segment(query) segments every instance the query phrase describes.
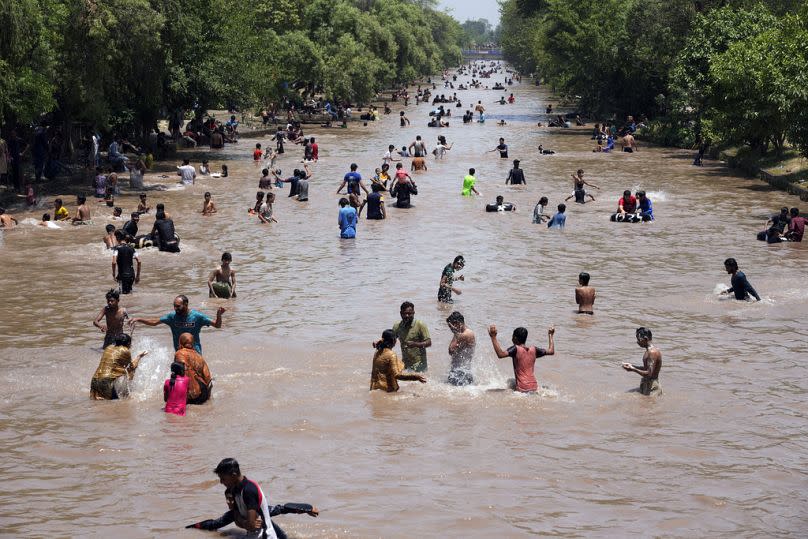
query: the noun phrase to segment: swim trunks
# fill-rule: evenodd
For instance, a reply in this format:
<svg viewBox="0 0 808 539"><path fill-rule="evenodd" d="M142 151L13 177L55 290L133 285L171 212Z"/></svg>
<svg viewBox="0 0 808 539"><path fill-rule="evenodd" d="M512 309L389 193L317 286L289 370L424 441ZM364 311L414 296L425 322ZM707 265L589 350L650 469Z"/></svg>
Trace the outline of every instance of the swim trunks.
<svg viewBox="0 0 808 539"><path fill-rule="evenodd" d="M640 386L640 391L643 395L652 396L656 396L660 395L662 391L658 379L649 380L647 379L643 379Z"/></svg>

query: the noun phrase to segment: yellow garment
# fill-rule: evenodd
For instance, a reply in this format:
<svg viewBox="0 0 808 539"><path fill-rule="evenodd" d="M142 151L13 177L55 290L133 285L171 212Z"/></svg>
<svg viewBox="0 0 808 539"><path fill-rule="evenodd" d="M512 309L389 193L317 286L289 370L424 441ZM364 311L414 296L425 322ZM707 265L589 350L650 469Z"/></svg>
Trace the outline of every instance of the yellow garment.
<svg viewBox="0 0 808 539"><path fill-rule="evenodd" d="M91 398L96 399L105 399L112 398L108 395L104 395L97 390L101 386L98 382L111 382L122 376L130 375L129 369L132 363L131 353L129 348L124 346L107 346L104 351L98 367L93 376L93 381L97 382L91 385Z"/></svg>
<svg viewBox="0 0 808 539"><path fill-rule="evenodd" d="M393 350L386 348L376 352L373 359L370 390L398 391L399 387L396 377L404 371L404 366ZM392 384L388 387L388 375Z"/></svg>
<svg viewBox="0 0 808 539"><path fill-rule="evenodd" d="M54 215L54 220L59 220L68 219L69 215L69 213L67 209L63 206L62 206L57 210L55 210Z"/></svg>

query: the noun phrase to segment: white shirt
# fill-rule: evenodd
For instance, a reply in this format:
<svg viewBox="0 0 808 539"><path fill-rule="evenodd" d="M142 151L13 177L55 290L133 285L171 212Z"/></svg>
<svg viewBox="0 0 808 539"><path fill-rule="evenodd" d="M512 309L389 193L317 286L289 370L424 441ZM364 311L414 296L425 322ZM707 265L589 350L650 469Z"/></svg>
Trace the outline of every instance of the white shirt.
<svg viewBox="0 0 808 539"><path fill-rule="evenodd" d="M190 165L184 165L178 168L178 175L180 175L182 183L187 184L195 183L194 182L196 176L196 172L194 166Z"/></svg>

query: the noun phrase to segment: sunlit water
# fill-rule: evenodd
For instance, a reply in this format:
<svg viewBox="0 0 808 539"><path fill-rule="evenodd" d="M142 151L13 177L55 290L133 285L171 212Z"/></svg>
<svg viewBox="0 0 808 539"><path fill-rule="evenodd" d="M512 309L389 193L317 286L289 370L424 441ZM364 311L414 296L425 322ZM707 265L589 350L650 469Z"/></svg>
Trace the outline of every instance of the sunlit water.
<svg viewBox="0 0 808 539"><path fill-rule="evenodd" d="M802 536L807 528L806 415L806 248L800 244L766 245L753 239L770 212L799 200L711 163L693 168L691 152L643 147L634 155L593 153L589 127L569 130L535 127L550 97L545 91L527 84L512 86L516 105L494 105L502 91L457 91L464 104L446 129L426 129L428 105L407 107L413 127L399 128L397 111L366 127L312 130L321 148L306 204L279 193L274 212L279 222L267 227L248 215L261 172L251 159L253 139L207 154L215 171L226 160L230 179L202 178L194 187L180 188L156 172L145 181L172 189L150 192L150 204L164 201L183 240L181 255L143 250L143 279L123 304L134 317L169 313L174 294L187 293L192 307L212 315L220 304L227 307L223 328L202 331L204 353L216 380L213 400L180 418L163 414L161 389L172 355L169 329L137 327L132 351L151 350L137 373L130 401L94 403L87 395L104 336L91 325L112 282L109 254L101 243L107 208L98 204L93 226L46 229L36 225L41 210L16 231L0 234L0 283L6 292L0 314L0 434L5 455L0 464L0 534L11 536L203 537L183 525L222 514L226 505L212 469L222 457L237 457L247 475L259 481L273 502L307 501L321 508L321 517L283 516L277 522L297 537L512 537L547 534L568 537L640 536L721 537ZM415 176L420 189L410 210L388 209L388 221L360 221L357 240L338 239L336 190L351 161L369 178L388 144L407 145L421 133L431 148L440 133L455 145L442 161L428 158L429 171ZM428 384L403 382L399 395L368 393L372 341L398 318L398 305L410 299L433 336ZM451 310L435 301L441 269L459 253L468 261L455 305L477 335L476 386L458 389L445 384L450 334L444 320ZM496 360L485 328L496 323L504 346L518 324L530 329L529 343L546 347L546 327L555 324L557 353L536 363L541 392L523 396L504 389L513 375L510 359ZM633 331L640 325L650 326L663 353L662 398L648 399L633 392L640 378L619 368L620 361L641 362ZM569 206L566 231L530 224L533 205L545 194L552 209L572 191L570 173L583 167L597 202ZM653 224L610 223L609 216L626 188L649 191L657 218ZM206 277L226 249L233 254L239 297L232 302L207 298ZM729 283L721 262L734 255L764 301L742 304L719 296ZM579 271L589 271L598 293L594 318L575 315L574 289ZM481 99L489 110L486 124L463 125L459 113ZM518 206L516 214L485 214L484 205L500 193ZM289 144L277 164L286 175L301 164L302 148ZM522 159L527 187L503 186L512 158ZM481 198L461 198L462 177L475 166ZM210 219L199 216L204 191L211 191L220 212ZM491 152L501 135L510 146L510 160ZM136 208L136 195L120 197L126 213ZM536 156L538 143L557 154Z"/></svg>

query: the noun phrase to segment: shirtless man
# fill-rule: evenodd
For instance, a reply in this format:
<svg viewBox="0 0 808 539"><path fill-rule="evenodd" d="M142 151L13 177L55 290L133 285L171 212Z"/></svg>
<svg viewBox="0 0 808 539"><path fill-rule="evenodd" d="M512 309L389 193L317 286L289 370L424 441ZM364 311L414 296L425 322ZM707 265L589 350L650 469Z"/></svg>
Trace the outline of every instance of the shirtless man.
<svg viewBox="0 0 808 539"><path fill-rule="evenodd" d="M116 337L124 333L124 323L128 316L126 309L120 306L119 301L120 296L118 291L114 289L110 289L106 294L107 305L101 309L99 314L92 324L105 334L103 345L103 349L115 343ZM100 322L105 318L106 324Z"/></svg>
<svg viewBox="0 0 808 539"><path fill-rule="evenodd" d="M578 306L578 313L583 314L594 315L593 308L596 295L596 291L594 287L589 286L590 276L587 272L581 272L579 275L579 286L576 287L575 292L575 299Z"/></svg>
<svg viewBox="0 0 808 539"><path fill-rule="evenodd" d="M8 214L6 212L5 208L0 207L0 228L11 229L15 227L19 223L15 218Z"/></svg>
<svg viewBox="0 0 808 539"><path fill-rule="evenodd" d="M458 386L463 386L473 384L474 380L471 371L471 363L476 347L476 338L474 333L465 325L464 316L460 313L454 310L449 316L446 321L453 335L448 350L451 360L450 370L448 376L448 382L453 385Z"/></svg>
<svg viewBox="0 0 808 539"><path fill-rule="evenodd" d="M574 191L572 195L568 196L565 200L565 202L575 197L575 202L582 204L586 202L587 195L593 201L595 201L595 197L585 191L585 187L589 186L597 189L601 189L599 187L593 184L586 182L583 177L584 173L584 169L578 169L576 174L572 174Z"/></svg>
<svg viewBox="0 0 808 539"><path fill-rule="evenodd" d="M76 225L87 224L91 224L91 214L89 206L86 203L86 197L83 195L77 195L77 206L76 214L72 220L72 224Z"/></svg>
<svg viewBox="0 0 808 539"><path fill-rule="evenodd" d="M414 157L425 157L427 154L427 148L420 135L416 135L416 140L409 145L408 149L410 154Z"/></svg>
<svg viewBox="0 0 808 539"><path fill-rule="evenodd" d="M206 192L204 195L203 207L201 212L203 216L209 216L217 212L215 204L212 200L210 192Z"/></svg>
<svg viewBox="0 0 808 539"><path fill-rule="evenodd" d="M650 330L644 327L641 327L636 330L636 336L638 345L645 349L642 366L637 366L630 363L623 363L622 366L626 371L638 373L642 378L639 390L643 395L652 396L660 395L662 391L658 379L662 364L662 353L652 344L652 334Z"/></svg>
<svg viewBox="0 0 808 539"><path fill-rule="evenodd" d="M401 127L405 127L410 125L410 121L405 115L404 111L400 111L400 125Z"/></svg>
<svg viewBox="0 0 808 539"><path fill-rule="evenodd" d="M632 153L637 151L637 147L635 139L631 133L626 133L622 140L622 152Z"/></svg>
<svg viewBox="0 0 808 539"><path fill-rule="evenodd" d="M485 111L485 107L482 104L480 100L478 100L478 102L476 106L475 107L475 112L479 112L480 116L482 117Z"/></svg>
<svg viewBox="0 0 808 539"><path fill-rule="evenodd" d="M147 193L140 193L140 200L138 204L137 211L139 213L149 213L150 207L147 203Z"/></svg>
<svg viewBox="0 0 808 539"><path fill-rule="evenodd" d="M103 239L104 242L107 249L111 249L117 246L117 242L115 236L115 226L111 224L107 224L105 228L106 234Z"/></svg>
<svg viewBox="0 0 808 539"><path fill-rule="evenodd" d="M427 167L426 163L425 158L420 156L417 156L412 159L411 164L411 172L427 171Z"/></svg>
<svg viewBox="0 0 808 539"><path fill-rule="evenodd" d="M209 297L217 297L226 299L235 298L236 294L235 290L236 284L235 270L229 268L232 261L232 255L228 252L224 252L221 258L221 265L214 270L211 274L208 281L209 291Z"/></svg>

